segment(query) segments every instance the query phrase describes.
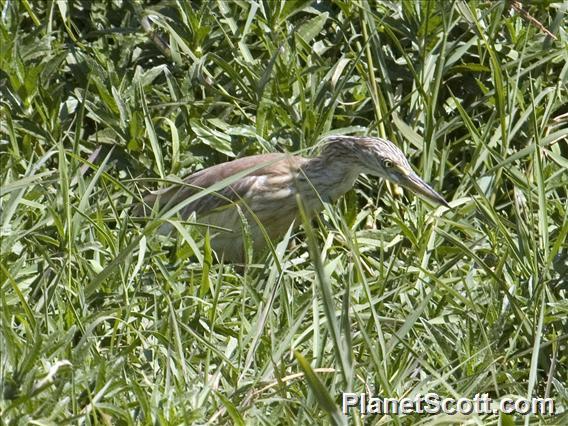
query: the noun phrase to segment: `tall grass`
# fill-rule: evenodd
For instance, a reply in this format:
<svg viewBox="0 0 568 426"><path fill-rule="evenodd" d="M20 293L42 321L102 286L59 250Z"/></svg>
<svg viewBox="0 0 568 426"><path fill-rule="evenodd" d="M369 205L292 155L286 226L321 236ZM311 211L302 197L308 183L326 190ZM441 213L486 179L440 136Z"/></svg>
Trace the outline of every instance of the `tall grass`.
<svg viewBox="0 0 568 426"><path fill-rule="evenodd" d="M567 212L568 122L566 4L549 2L519 5L515 2L249 1L223 2L38 2L4 1L1 16L0 231L1 237L0 417L3 424L273 423L516 424L562 424L568 421L568 280ZM320 136L331 133L379 135L400 145L418 171L448 198L453 209L434 209L373 179L362 178L351 193L280 243L268 257L243 268L217 264L198 224L184 224L169 216L179 232L167 237L155 232L163 219L134 220L130 208L145 190L159 188L195 170L236 157L274 151L312 153ZM469 416L419 415L366 417L352 409L348 418L340 413L341 391L398 398L433 392L450 397L492 396L553 397L556 416Z"/></svg>

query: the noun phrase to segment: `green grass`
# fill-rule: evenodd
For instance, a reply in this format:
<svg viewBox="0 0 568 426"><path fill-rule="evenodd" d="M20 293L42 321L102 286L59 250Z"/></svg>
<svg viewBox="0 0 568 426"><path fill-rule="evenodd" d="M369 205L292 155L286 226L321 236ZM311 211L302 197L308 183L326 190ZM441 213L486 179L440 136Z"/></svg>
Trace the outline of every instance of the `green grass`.
<svg viewBox="0 0 568 426"><path fill-rule="evenodd" d="M541 0L522 7L556 37L555 41L507 2L258 1L212 2L39 2L5 0L1 11L0 233L1 237L0 424L134 424L227 423L244 424L382 423L404 424L565 424L568 420L568 199L568 59L565 4ZM260 263L241 268L213 263L210 248L195 226L183 226L172 238L155 235L159 221L133 221L129 208L145 190L234 157L272 151L311 152L319 138L328 133L369 134L391 139L406 152L417 171L451 202L452 210L434 209L375 180L362 177L354 191L288 238ZM348 419L338 412L343 390L399 398L434 391L445 397L493 396L552 397L556 404L556 416L466 416L420 415L363 417L354 409ZM141 26L145 17L170 48Z"/></svg>

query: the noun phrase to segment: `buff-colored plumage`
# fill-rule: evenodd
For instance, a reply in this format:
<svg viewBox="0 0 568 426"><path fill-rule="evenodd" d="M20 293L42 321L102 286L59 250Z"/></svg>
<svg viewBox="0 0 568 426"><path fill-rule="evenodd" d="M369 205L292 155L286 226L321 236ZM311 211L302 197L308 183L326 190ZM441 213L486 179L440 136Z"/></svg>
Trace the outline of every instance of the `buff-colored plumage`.
<svg viewBox="0 0 568 426"><path fill-rule="evenodd" d="M177 185L148 195L144 199L146 206L154 206L157 202L161 208L168 209L200 191L244 171L244 176L217 192L205 195L181 209L181 218L186 219L194 212L199 222L227 229L212 231L212 248L226 260L236 262L244 261L243 223L242 216L246 218L246 226L252 239L254 253L260 253L267 247L266 236L276 245L292 224L299 225L298 196L308 217L314 215L323 208L322 202L334 201L352 188L357 177L362 173L383 177L408 188L438 203L447 205L443 198L416 176L402 152L391 142L379 138L336 136L325 139L322 152L317 158L307 158L280 153L251 156L213 166L191 175L184 180L184 186ZM262 231L261 226L265 229L266 235Z"/></svg>

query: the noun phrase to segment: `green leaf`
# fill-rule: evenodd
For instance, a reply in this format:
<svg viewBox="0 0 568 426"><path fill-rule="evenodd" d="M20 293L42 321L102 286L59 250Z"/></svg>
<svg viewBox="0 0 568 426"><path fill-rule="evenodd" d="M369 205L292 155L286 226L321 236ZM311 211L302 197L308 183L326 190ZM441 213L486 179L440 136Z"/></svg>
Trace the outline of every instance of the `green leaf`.
<svg viewBox="0 0 568 426"><path fill-rule="evenodd" d="M226 134L206 126L200 121L196 119L191 119L190 122L191 128L195 133L198 139L203 143L209 146L215 150L230 157L236 157L231 146L231 138Z"/></svg>
<svg viewBox="0 0 568 426"><path fill-rule="evenodd" d="M297 30L297 34L302 38L305 43L309 44L322 30L326 23L329 16L329 12L325 12L310 19L306 22L301 25Z"/></svg>
<svg viewBox="0 0 568 426"><path fill-rule="evenodd" d="M342 415L329 392L310 365L300 352L296 351L295 350L294 355L300 367L304 373L307 381L314 394L319 405L331 418L334 424L341 425L347 425L347 418Z"/></svg>

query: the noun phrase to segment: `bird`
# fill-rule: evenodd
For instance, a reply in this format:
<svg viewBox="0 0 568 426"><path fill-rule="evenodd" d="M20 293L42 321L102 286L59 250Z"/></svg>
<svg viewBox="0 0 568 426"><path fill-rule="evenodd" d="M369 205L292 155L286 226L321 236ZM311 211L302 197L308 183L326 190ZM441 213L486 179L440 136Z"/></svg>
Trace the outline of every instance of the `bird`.
<svg viewBox="0 0 568 426"><path fill-rule="evenodd" d="M311 158L285 153L271 153L248 156L208 167L186 177L181 184L174 184L167 188L148 193L143 199L143 212L147 213L149 208L164 211L203 191L225 180L230 183L223 187L195 199L179 209L181 219L186 220L194 214L198 222L211 226L211 247L224 262L243 263L246 259L245 240L250 238L255 256L268 250L267 239L276 244L291 227L295 229L301 223L300 202L306 217L311 218L324 209L324 203L334 202L352 188L360 174L365 174L388 180L438 205L449 206L445 199L415 173L402 151L391 141L379 137L334 135L325 138L320 142L322 149L319 155Z"/></svg>

